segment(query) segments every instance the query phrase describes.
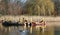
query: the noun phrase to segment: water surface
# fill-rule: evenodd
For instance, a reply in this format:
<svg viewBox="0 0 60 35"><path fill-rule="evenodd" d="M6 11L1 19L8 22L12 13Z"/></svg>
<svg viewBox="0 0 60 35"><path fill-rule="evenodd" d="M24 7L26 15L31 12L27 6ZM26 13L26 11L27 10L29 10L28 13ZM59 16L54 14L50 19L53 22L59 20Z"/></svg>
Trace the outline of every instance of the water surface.
<svg viewBox="0 0 60 35"><path fill-rule="evenodd" d="M39 26L38 27L36 26L32 27L31 25L31 27L19 26L15 26L5 27L1 25L0 26L0 35L60 35L60 28L59 30L60 27L48 26L46 27L44 31L41 30Z"/></svg>

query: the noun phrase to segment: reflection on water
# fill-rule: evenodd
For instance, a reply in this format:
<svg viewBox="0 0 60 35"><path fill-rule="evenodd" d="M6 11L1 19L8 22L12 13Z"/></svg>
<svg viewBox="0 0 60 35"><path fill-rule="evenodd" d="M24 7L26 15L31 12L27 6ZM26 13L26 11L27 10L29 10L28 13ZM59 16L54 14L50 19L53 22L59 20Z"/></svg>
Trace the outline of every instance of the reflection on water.
<svg viewBox="0 0 60 35"><path fill-rule="evenodd" d="M56 35L60 35L60 27L55 27L54 31L55 29L54 34Z"/></svg>
<svg viewBox="0 0 60 35"><path fill-rule="evenodd" d="M8 27L3 27L1 24L0 26L0 35L56 35L60 35L59 32L60 34L60 31L55 30L55 27L51 26L47 26L47 28L43 31L45 32L41 31L40 27L35 28L37 27L35 26L36 27L31 27L19 26L18 27L14 26ZM56 29L57 29L57 28L56 27Z"/></svg>

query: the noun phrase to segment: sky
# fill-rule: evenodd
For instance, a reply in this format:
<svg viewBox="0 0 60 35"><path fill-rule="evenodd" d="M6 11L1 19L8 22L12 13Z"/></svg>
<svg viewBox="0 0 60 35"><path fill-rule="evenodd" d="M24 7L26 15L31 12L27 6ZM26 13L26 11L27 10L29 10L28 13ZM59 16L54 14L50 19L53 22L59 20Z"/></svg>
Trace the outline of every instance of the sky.
<svg viewBox="0 0 60 35"><path fill-rule="evenodd" d="M10 0L10 2L14 2L19 1L23 3L24 3L28 0Z"/></svg>
<svg viewBox="0 0 60 35"><path fill-rule="evenodd" d="M21 0L22 3L24 3L28 0Z"/></svg>

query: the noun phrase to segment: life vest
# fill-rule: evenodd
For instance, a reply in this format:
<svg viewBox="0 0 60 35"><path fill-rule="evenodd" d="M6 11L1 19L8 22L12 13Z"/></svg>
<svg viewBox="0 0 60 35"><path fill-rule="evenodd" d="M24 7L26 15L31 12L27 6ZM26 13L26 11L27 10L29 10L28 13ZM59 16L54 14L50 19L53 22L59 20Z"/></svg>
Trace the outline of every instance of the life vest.
<svg viewBox="0 0 60 35"><path fill-rule="evenodd" d="M34 22L32 22L32 26L36 26L36 23Z"/></svg>
<svg viewBox="0 0 60 35"><path fill-rule="evenodd" d="M46 28L46 26L45 22L42 22L42 28Z"/></svg>

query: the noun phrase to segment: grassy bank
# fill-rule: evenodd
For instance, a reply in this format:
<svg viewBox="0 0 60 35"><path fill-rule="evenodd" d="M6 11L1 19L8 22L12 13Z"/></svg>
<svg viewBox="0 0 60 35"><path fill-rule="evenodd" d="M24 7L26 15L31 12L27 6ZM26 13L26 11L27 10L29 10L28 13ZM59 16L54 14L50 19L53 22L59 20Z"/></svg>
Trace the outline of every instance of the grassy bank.
<svg viewBox="0 0 60 35"><path fill-rule="evenodd" d="M8 19L8 18L12 20L12 19L17 20L20 18L20 19L24 18L28 20L29 19L33 20L37 20L42 19L46 21L60 21L60 17L56 17L46 16L1 16L0 19Z"/></svg>

